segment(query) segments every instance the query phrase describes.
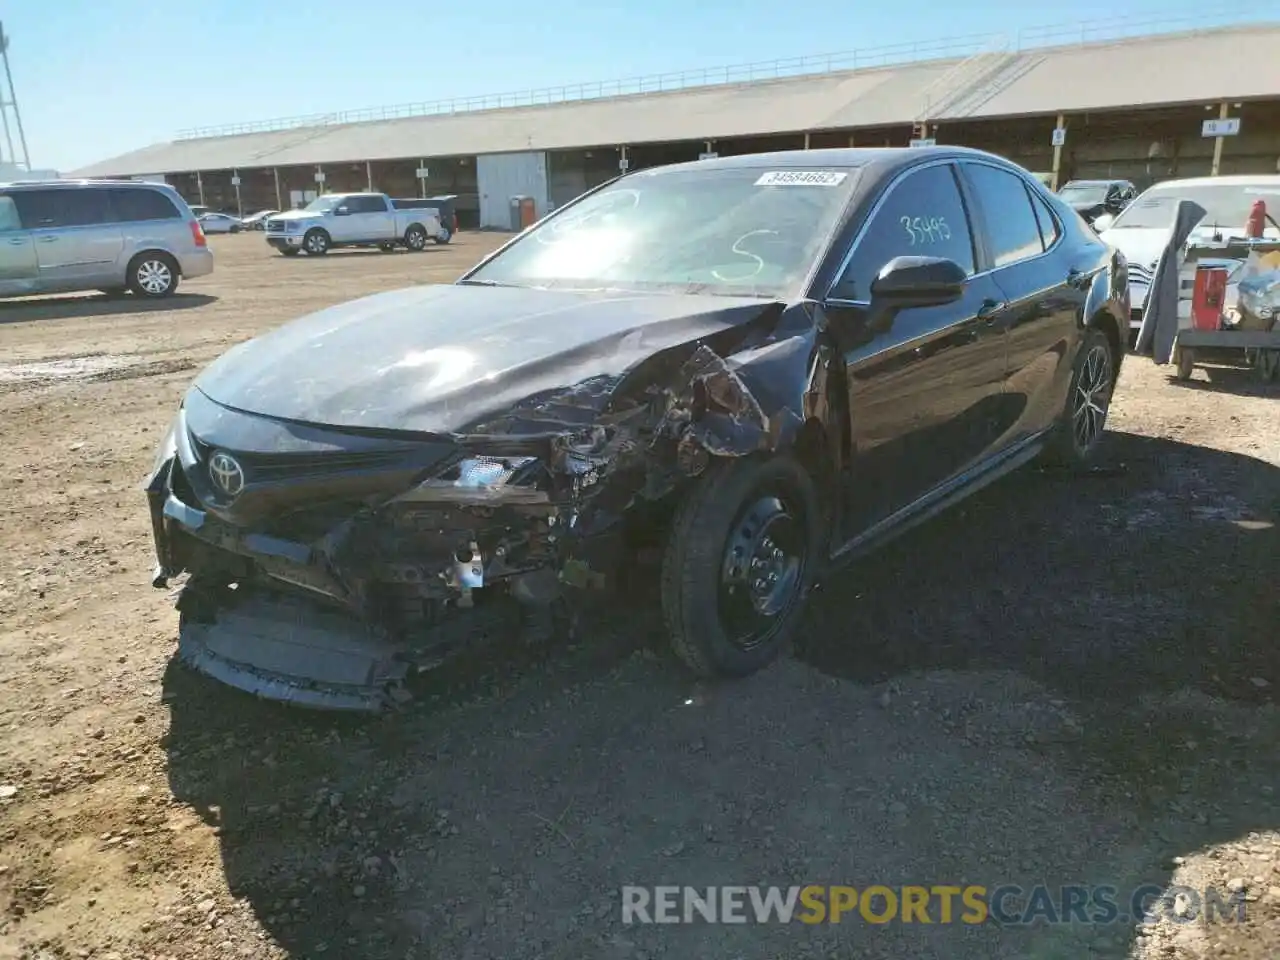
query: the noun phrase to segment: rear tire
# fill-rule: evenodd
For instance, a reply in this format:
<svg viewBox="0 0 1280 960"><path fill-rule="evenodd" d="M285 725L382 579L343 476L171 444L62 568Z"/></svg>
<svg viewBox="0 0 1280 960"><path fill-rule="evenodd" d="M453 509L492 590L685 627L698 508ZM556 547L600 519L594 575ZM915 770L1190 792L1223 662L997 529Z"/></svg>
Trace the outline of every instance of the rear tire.
<svg viewBox="0 0 1280 960"><path fill-rule="evenodd" d="M404 244L411 252L421 252L425 249L428 237L424 228L418 224L414 224L407 229L404 238Z"/></svg>
<svg viewBox="0 0 1280 960"><path fill-rule="evenodd" d="M178 286L179 276L179 269L175 260L168 254L155 251L148 251L138 255L130 262L127 273L129 288L135 295L149 299L161 299L172 295Z"/></svg>
<svg viewBox="0 0 1280 960"><path fill-rule="evenodd" d="M304 236L302 245L307 254L311 256L321 256L327 254L331 246L331 238L325 230L317 228L308 231Z"/></svg>
<svg viewBox="0 0 1280 960"><path fill-rule="evenodd" d="M433 238L435 243L438 245L446 245L452 240L452 233L447 226L441 225L439 233Z"/></svg>
<svg viewBox="0 0 1280 960"><path fill-rule="evenodd" d="M703 677L742 677L758 671L776 659L791 642L798 627L821 559L822 529L818 496L809 473L794 459L782 456L765 459L754 457L727 461L708 472L689 490L676 513L662 565L662 609L674 652L692 670Z"/></svg>
<svg viewBox="0 0 1280 960"><path fill-rule="evenodd" d="M1097 450L1105 433L1105 421L1114 389L1115 364L1110 339L1097 328L1087 328L1074 366L1066 403L1045 452L1045 459L1052 464L1070 469L1086 469L1095 461Z"/></svg>

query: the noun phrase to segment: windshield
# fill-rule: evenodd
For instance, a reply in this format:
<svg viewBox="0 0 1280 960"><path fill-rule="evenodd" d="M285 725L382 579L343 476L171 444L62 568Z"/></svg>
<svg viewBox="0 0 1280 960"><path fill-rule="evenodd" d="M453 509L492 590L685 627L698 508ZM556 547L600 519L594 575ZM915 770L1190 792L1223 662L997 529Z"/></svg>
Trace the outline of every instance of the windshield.
<svg viewBox="0 0 1280 960"><path fill-rule="evenodd" d="M331 195L317 197L302 209L313 212L327 212L336 207L343 198Z"/></svg>
<svg viewBox="0 0 1280 960"><path fill-rule="evenodd" d="M1272 183L1265 182L1243 185L1214 184L1210 185L1182 186L1173 183L1157 186L1145 192L1118 217L1109 229L1148 228L1168 229L1173 225L1178 199L1193 200L1207 211L1200 224L1206 226L1217 226L1226 230L1243 232L1254 202L1258 200L1264 201L1272 218L1280 215L1280 180Z"/></svg>
<svg viewBox="0 0 1280 960"><path fill-rule="evenodd" d="M1060 191L1059 196L1066 202L1070 204L1088 203L1092 204L1105 202L1109 186L1105 184L1081 184L1079 185L1067 185Z"/></svg>
<svg viewBox="0 0 1280 960"><path fill-rule="evenodd" d="M771 297L779 297L805 278L838 220L857 178L854 170L784 170L713 167L647 171L622 179L549 218L462 282L581 289L629 289Z"/></svg>

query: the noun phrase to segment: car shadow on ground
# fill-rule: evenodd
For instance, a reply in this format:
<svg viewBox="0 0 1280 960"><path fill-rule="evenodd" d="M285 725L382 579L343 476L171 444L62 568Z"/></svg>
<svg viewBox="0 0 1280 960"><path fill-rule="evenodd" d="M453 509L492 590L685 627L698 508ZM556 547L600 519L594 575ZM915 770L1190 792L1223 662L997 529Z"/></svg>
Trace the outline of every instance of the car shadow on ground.
<svg viewBox="0 0 1280 960"><path fill-rule="evenodd" d="M1222 392L1243 396L1280 396L1280 382L1264 382L1255 369L1243 367L1197 365L1192 380L1179 380L1171 376L1170 383L1181 388L1211 392Z"/></svg>
<svg viewBox="0 0 1280 960"><path fill-rule="evenodd" d="M1280 568L1280 470L1257 460L1162 440L1113 433L1108 464L1084 479L1023 470L828 581L816 599L797 659L739 683L699 685L650 649L661 628L652 609L635 611L548 658L513 648L440 671L422 701L389 719L332 718L251 701L171 666L164 678L171 790L218 827L226 881L290 955L433 956L862 956L1035 957L1126 956L1136 937L1133 920L1084 929L910 924L622 926L617 891L622 884L847 883L1112 884L1123 891L1171 882L1173 857L1280 824L1276 751L1253 740L1276 715L1256 711L1280 685L1275 571Z"/></svg>
<svg viewBox="0 0 1280 960"><path fill-rule="evenodd" d="M177 311L197 308L214 303L218 298L212 295L177 292L168 298L153 300L126 294L116 295L103 294L56 296L0 302L0 324L138 313Z"/></svg>

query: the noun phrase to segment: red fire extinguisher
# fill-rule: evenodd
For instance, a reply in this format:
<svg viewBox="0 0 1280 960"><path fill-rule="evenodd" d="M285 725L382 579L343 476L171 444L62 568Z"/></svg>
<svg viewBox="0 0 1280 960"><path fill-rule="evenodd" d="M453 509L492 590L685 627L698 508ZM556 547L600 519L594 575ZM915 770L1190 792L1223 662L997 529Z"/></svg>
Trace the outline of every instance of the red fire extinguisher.
<svg viewBox="0 0 1280 960"><path fill-rule="evenodd" d="M1193 291L1192 310L1193 327L1200 330L1220 330L1227 284L1228 271L1222 268L1201 267L1196 271Z"/></svg>
<svg viewBox="0 0 1280 960"><path fill-rule="evenodd" d="M1257 199L1252 205L1245 227L1245 234L1247 238L1253 239L1262 238L1264 234L1267 213L1265 202L1261 199Z"/></svg>

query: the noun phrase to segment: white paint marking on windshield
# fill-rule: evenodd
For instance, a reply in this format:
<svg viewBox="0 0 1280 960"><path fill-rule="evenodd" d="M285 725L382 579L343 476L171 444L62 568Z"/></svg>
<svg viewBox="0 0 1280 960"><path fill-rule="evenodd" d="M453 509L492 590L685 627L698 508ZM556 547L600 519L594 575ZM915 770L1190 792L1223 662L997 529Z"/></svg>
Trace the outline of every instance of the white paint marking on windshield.
<svg viewBox="0 0 1280 960"><path fill-rule="evenodd" d="M764 173L754 184L758 186L822 186L827 187L839 185L847 176L846 172L824 171L772 171Z"/></svg>

